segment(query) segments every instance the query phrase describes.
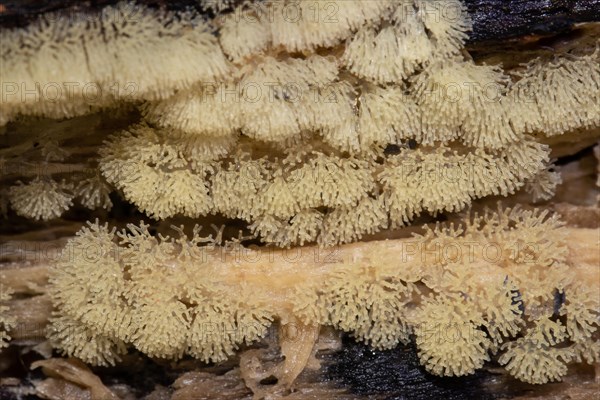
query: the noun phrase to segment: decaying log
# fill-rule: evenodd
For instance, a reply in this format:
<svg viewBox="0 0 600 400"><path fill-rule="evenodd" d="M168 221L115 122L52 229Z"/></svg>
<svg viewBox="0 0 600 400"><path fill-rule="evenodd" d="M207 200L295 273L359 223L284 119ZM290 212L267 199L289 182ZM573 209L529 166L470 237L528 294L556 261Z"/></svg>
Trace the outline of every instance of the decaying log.
<svg viewBox="0 0 600 400"><path fill-rule="evenodd" d="M268 249L223 261L220 280L235 282L242 280L272 294L274 307L284 309L289 308L285 292L296 282L318 279L319 274L338 263L366 260L378 264L396 263L401 268L413 268L423 263L418 253L406 251L413 243L410 238L369 242L360 242L339 246L333 250L307 246L298 251ZM351 368L343 363L352 361L358 363L357 357L365 357L366 348L356 345L348 345L339 355L340 359L334 358L323 364L322 376L332 376L363 394L380 391L407 390L407 384L419 389L437 387L443 394L465 395L454 386L458 382L469 384L472 394L489 395L487 386L493 385L489 372L482 372L468 378L444 380L425 374L419 366L413 349L401 347L393 351L373 353L369 350L366 366ZM294 340L281 342L281 354L285 356L284 362L271 361L272 367L263 368L260 360L269 351L262 349L252 349L241 354L240 361L241 376L256 395L261 393L264 381L271 377L279 378L277 384L284 390L288 389L314 353L312 349L317 337L318 329L307 327L297 331ZM569 237L567 261L574 273L574 278L600 292L600 244L598 240L600 230L587 228L565 228L565 237ZM43 330L52 307L46 294L38 295L26 298L16 298L10 302L11 312L17 319L17 325L13 332L16 344L34 344L44 341ZM23 268L2 268L0 276L19 295L30 295L43 292L49 266L38 264ZM77 365L65 364L64 368L56 365L67 361L49 361L37 365L44 365L52 370L58 368L58 376L37 384L38 392L80 393L78 387L94 388L95 378L84 378L92 372L82 372L85 383L71 376L65 377L60 371L78 369ZM386 378L368 366L370 360L377 365L391 357L397 362L388 366L396 371L404 371L407 379L401 381L401 385L392 387ZM219 380L209 383L208 376L200 374L188 377L195 383L191 384L182 377L173 387L183 390L176 398L186 398L184 393L192 393L205 385L218 385ZM521 392L522 384L513 384L503 387L504 394L512 397ZM40 283L33 291L21 281L30 281L32 276ZM236 384L232 388L236 394L242 388ZM296 385L307 383L301 377ZM304 326L296 320L296 328ZM269 394L275 389L269 386ZM92 395L91 399L102 398ZM501 373L504 380L509 379Z"/></svg>
<svg viewBox="0 0 600 400"><path fill-rule="evenodd" d="M445 380L426 374L419 365L414 349L401 347L388 352L377 352L346 337L342 351L326 351L318 355L323 365L318 373L307 371L301 373L295 385L296 391L289 398L305 399L326 398L354 399L372 396L425 399L444 397L449 399L472 398L557 398L587 399L598 393L600 374L591 367L573 368L563 382L540 387L533 387L508 378L490 366L473 377ZM542 49L545 43L563 51L584 41L598 40L598 25L592 24L572 29L577 23L600 20L600 0L557 1L523 0L465 0L474 21L470 44L477 61L501 62L508 67L554 50ZM87 375L88 383L59 374L43 380L39 371L21 373L20 378L0 382L0 399L9 398L18 391L10 389L22 383L21 393L36 393L29 382L36 380L37 395L58 396L65 393L83 398L94 398L90 388L96 387L96 398L110 398L117 393L122 398L175 399L196 399L199 392L211 399L232 399L251 398L251 393L243 383L241 370L230 365L216 367L194 364L191 372L183 372L147 359L137 358L128 365L136 364L138 369L149 368L149 380L154 380L154 390L134 391L132 381L124 378L119 382L132 386L120 392L113 384L119 381L118 374L96 369L90 371L76 363L67 366L64 361L52 361L36 365L52 367L80 368L79 377ZM546 205L559 212L570 226L568 231L571 262L582 281L600 285L599 269L600 259L598 220L600 216L598 207L593 205L597 190L590 190L590 168L594 167L590 159L580 155L598 141L598 131L559 136L549 140L555 157L586 159L581 163L560 166L572 185L559 190L557 203ZM36 259L34 248L26 257L4 258L20 239L14 233L32 227L19 219L16 225L3 219L0 240L0 258L11 263L0 264L0 281L15 290L16 294L10 305L12 315L18 318L18 325L12 332L16 348L2 354L4 364L0 365L0 374L4 373L5 360L22 362L24 352L44 340L43 332L51 309L49 298L44 294L49 264ZM79 11L95 12L104 5L115 4L115 0L76 1L72 0L16 1L11 0L0 3L0 27L24 26L41 14L50 11L74 12ZM138 0L140 4L177 9L199 6L197 0ZM381 250L390 249L389 242L364 242L341 247L348 254L364 247L381 258ZM47 235L52 238L68 235L76 230L67 229ZM59 249L64 239L54 244L43 242L48 248ZM308 258L315 255L307 250L302 252ZM276 267L285 270L285 263L278 263ZM573 191L584 194L573 199ZM42 230L53 231L48 227L34 226ZM535 47L527 49L528 43L536 42ZM581 201L580 205L572 205L571 201ZM81 221L72 221L72 225L81 225Z"/></svg>

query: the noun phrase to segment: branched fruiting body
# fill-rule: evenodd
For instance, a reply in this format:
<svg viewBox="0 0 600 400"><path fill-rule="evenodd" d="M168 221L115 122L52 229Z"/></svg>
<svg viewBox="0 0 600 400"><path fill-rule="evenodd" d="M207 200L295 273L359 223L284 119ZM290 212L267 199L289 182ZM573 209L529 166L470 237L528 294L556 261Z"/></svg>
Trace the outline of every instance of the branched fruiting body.
<svg viewBox="0 0 600 400"><path fill-rule="evenodd" d="M439 375L470 375L500 349L500 360L516 378L538 384L564 376L566 361L597 359L598 302L568 294L577 288L576 266L570 264L562 237L567 233L558 219L543 212L506 209L465 218L460 226L438 226L410 239L351 244L330 248L302 247L285 250L245 248L238 243L220 244L194 230L193 237L152 237L144 224L119 233L92 223L71 240L51 277L51 292L57 312L50 329L50 341L63 352L94 364L111 364L130 346L155 357L178 358L186 353L205 361L223 361L243 343L250 343L261 338L275 319L283 326L298 324L308 333L314 326L329 325L353 334L375 348L390 349L415 335L420 360L429 372ZM560 313L567 315L566 326L560 321L542 322L553 316L555 290L564 291L568 299ZM536 345L542 357L551 357L556 368L548 374L524 358L535 357ZM282 336L282 348L289 345Z"/></svg>

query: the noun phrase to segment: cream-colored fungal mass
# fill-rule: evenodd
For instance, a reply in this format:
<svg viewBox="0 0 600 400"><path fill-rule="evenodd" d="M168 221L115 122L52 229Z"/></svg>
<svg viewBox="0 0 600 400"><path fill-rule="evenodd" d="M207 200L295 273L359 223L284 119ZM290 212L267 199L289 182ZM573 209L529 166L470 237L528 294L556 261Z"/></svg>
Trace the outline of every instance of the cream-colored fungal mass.
<svg viewBox="0 0 600 400"><path fill-rule="evenodd" d="M5 284L0 284L0 349L7 347L11 337L8 332L16 325L16 321L14 317L13 317L8 314L9 308L6 304L11 298L12 290L4 285Z"/></svg>
<svg viewBox="0 0 600 400"><path fill-rule="evenodd" d="M88 59L78 64L80 80L92 82L105 94L110 94L109 106L117 106L124 101L139 107L145 121L109 138L99 152L99 173L91 176L97 182L76 182L74 194L89 208L110 208L108 194L115 190L151 218L163 219L178 215L199 217L214 213L243 218L262 241L283 246L315 241L323 245L348 242L382 229L404 225L423 212L433 213L464 210L473 199L494 195L508 195L523 187L537 199L549 199L561 178L550 171L549 150L527 135L541 131L554 135L576 127L597 125L595 102L598 90L598 52L549 62L532 62L513 83L500 66L478 64L465 59L463 46L472 25L461 2L402 1L284 2L245 4L229 11L224 2L214 21L201 21L194 15L177 16L123 4L103 10L96 25L78 18L39 22L26 29L3 30L1 34L15 39L2 57L12 57L11 68L2 74L3 83L65 81L67 72L62 66L48 69L46 45L80 56L82 43L70 39L81 33ZM42 96L19 103L20 88L2 104L7 116L30 113L58 117L91 112L105 105L80 98L50 102ZM20 214L48 220L59 216L71 206L65 194L45 201L42 207L15 199L24 187L14 186L11 204ZM106 90L110 82L123 86L131 80L139 86L127 99ZM108 24L111 17L119 20L102 39L92 33ZM23 40L35 40L41 44L36 50L18 47ZM251 176L240 176L248 163L262 166ZM349 221L357 206L366 213L364 219ZM288 15L295 6L305 11L298 20ZM326 23L330 6L335 6L335 23ZM398 154L383 153L389 145L400 147ZM257 149L263 145L273 146L266 156ZM65 193L57 188L48 193ZM62 40L51 38L59 32ZM54 76L42 75L50 69Z"/></svg>
<svg viewBox="0 0 600 400"><path fill-rule="evenodd" d="M286 250L244 248L237 242L222 242L220 231L202 237L197 227L188 238L179 227L174 237L150 235L147 225L131 226L120 232L94 222L83 228L67 245L51 276L51 293L57 312L50 327L50 341L64 353L97 365L113 364L131 346L153 357L177 359L187 354L205 361L221 361L232 355L241 343L250 343L262 337L274 320L284 325L298 321L307 326L332 325L379 349L391 349L415 335L420 362L431 373L443 376L471 375L495 354L510 374L528 383L543 383L563 377L570 362L596 362L599 356L597 340L592 339L598 328L598 298L589 294L591 287L579 280L576 265L571 264L565 239L570 233L556 216L543 212L501 208L478 215L465 216L460 224L430 226L411 239L352 244L334 248L302 247ZM301 212L295 222L308 228L319 216ZM566 297L559 311L565 321L553 318L557 291ZM355 220L378 220L359 207ZM88 249L98 250L91 257Z"/></svg>
<svg viewBox="0 0 600 400"><path fill-rule="evenodd" d="M26 184L20 183L10 188L8 194L11 206L18 214L36 220L47 220L58 217L73 205L72 200L74 196L72 192L72 185L62 182L60 183L50 179L39 178L39 177Z"/></svg>
<svg viewBox="0 0 600 400"><path fill-rule="evenodd" d="M596 42L567 55L544 56L510 69L473 59L465 46L473 26L463 2L456 0L301 0L259 1L201 0L199 5L210 13L167 11L124 2L100 10L94 16L45 14L25 28L0 29L1 95L0 124L23 135L0 149L0 171L7 186L0 188L0 216L11 213L42 222L59 219L75 205L98 211L102 219L127 203L154 221L159 233L143 222L119 231L102 222L89 222L72 238L51 270L50 294L54 308L47 337L56 350L92 365L113 365L134 349L153 358L176 360L189 356L205 362L222 362L265 337L271 325L299 327L300 341L279 340L282 362L275 368L279 386L289 388L313 355L313 347L321 326L334 327L377 349L390 349L414 339L420 362L429 373L441 376L469 376L493 359L516 379L536 385L562 379L572 363L599 363L599 302L589 281L599 278L596 271L583 276L569 234L557 215L542 211L503 207L480 214L466 212L474 203L495 197L526 196L536 202L552 199L563 178L554 164L550 137L574 135L600 128L600 44ZM426 226L411 239L372 240L373 234L397 235L393 230L441 217L459 222ZM0 292L0 346L4 346L15 323L7 314L8 292ZM39 118L41 137L29 137L27 121ZM86 115L87 122L66 129L62 120ZM239 358L246 375L255 361L249 352ZM165 236L165 226L184 224L173 228L174 236ZM198 225L211 226L215 231L207 235ZM211 224L231 223L229 231ZM82 152L68 152L80 141ZM243 247L247 238L259 247Z"/></svg>
<svg viewBox="0 0 600 400"><path fill-rule="evenodd" d="M554 135L576 128L597 126L598 53L532 62L513 80L499 66L478 64L466 59L463 47L472 25L461 1L353 1L337 2L288 1L246 4L231 9L229 2L204 4L218 11L216 19L207 22L189 13L180 15L121 4L105 9L93 23L79 15L67 20L41 20L26 29L1 30L9 43L2 56L11 59L10 67L2 75L7 100L2 103L6 120L20 114L67 117L125 103L139 108L145 121L109 138L99 152L100 178L91 187L77 181L75 193L87 207L109 207L108 193L115 190L149 216L160 220L177 215L199 217L212 213L241 217L264 242L287 246L310 240L326 245L355 240L368 233L409 223L422 212L462 211L473 199L494 195L508 195L523 187L537 199L549 199L560 180L552 171L547 149L526 135L542 132ZM18 101L23 90L10 86L11 82L64 82L67 76L76 83L92 82L101 96L92 101L80 95L50 102L45 96L28 96L26 102ZM48 220L60 216L69 206L68 198L56 196L43 204L45 212L31 211L38 206L16 200L11 203L20 214ZM88 57L77 64L77 74L62 65L46 69L54 60L48 48L81 57L83 46ZM127 96L107 90L113 82L123 88L129 81L138 86ZM367 212L363 221L348 221L350 208L357 206ZM249 163L262 165L255 175L234 177ZM400 147L398 155L383 152L390 145ZM21 47L26 40L40 44L35 47ZM12 198L25 190L15 185ZM271 145L267 157L258 148Z"/></svg>

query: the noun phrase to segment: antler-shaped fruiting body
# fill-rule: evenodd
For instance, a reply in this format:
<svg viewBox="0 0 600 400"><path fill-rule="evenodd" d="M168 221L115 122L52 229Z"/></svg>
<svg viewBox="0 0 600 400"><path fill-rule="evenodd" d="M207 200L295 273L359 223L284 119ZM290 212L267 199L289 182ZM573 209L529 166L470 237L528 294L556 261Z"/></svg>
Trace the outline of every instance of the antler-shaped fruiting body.
<svg viewBox="0 0 600 400"><path fill-rule="evenodd" d="M59 118L86 114L102 108L115 106L116 102L166 98L170 95L199 81L208 81L225 75L228 70L225 58L207 23L197 16L156 11L133 3L122 2L105 8L97 15L74 14L66 16L55 14L44 15L36 22L24 29L1 30L3 70L0 80L2 87L2 111L12 114L36 115ZM70 60L68 67L64 62L65 58Z"/></svg>
<svg viewBox="0 0 600 400"><path fill-rule="evenodd" d="M243 4L229 10L230 1L206 4L220 11L212 21L204 21L195 15L156 11L123 3L103 10L96 18L44 19L24 30L2 30L8 44L1 56L10 66L2 76L3 88L11 88L10 82L92 82L104 93L93 102L78 97L57 101L31 96L20 102L21 89L6 94L2 106L8 116L26 114L69 117L109 104L137 101L145 120L108 139L99 151L101 179L88 188L79 183L76 192L86 207L110 207L108 192L115 189L149 216L162 220L179 214L196 218L212 213L245 218L250 229L265 241L283 246L314 242L326 245L353 241L378 230L406 224L422 212L460 211L474 199L496 194L509 195L523 187L539 199L549 199L561 178L549 170L548 149L527 134L559 134L573 129L598 127L599 50L590 54L535 61L513 75L515 81L499 66L481 65L469 59L463 46L472 26L464 5L458 0L430 1L287 1ZM23 211L26 206L14 200L13 206L23 215L44 219L57 218L71 204L67 201L48 202L46 213ZM73 71L56 64L60 57L51 57L49 49L82 58ZM115 84L121 88L132 81L139 87L128 96L108 90ZM239 176L249 162L261 165L253 176ZM455 175L447 177L449 164L468 168L450 168ZM291 9L299 12L294 19L288 15ZM15 185L14 194L26 191Z"/></svg>
<svg viewBox="0 0 600 400"><path fill-rule="evenodd" d="M541 200L550 198L561 177L551 171L550 150L538 137L600 127L600 50L533 61L515 73L471 60L464 47L472 23L459 0L284 0L273 2L200 1L217 13L208 21L193 13L172 13L124 3L103 9L95 18L46 16L25 29L1 30L2 94L0 125L24 115L66 119L110 107L139 108L139 121L104 140L86 173L63 182L51 173L8 178L10 187L1 191L0 212L6 197L18 215L45 220L58 218L77 200L87 208L110 208L112 190L157 221L182 216L200 219L212 213L243 220L251 232L275 247L246 248L238 241L223 242L221 231L202 237L198 227L187 237L182 226L174 238L155 234L143 223L119 232L97 222L88 224L69 243L51 274L51 295L55 309L47 336L58 350L94 365L111 365L132 348L155 358L177 359L187 355L206 362L223 362L241 346L259 341L274 322L282 328L296 326L299 337L279 336L284 362L264 376L277 376L279 385L290 386L307 362L322 324L347 332L376 349L389 349L414 339L422 366L434 375L459 376L473 373L494 357L514 378L537 384L561 379L571 362L599 362L597 270L581 272L563 238L569 233L553 214L511 209L464 217L459 224L429 226L414 238L349 244L381 230L407 225L422 213L460 212L478 198L513 194L523 188ZM70 159L59 145L74 138L66 133L39 146L45 165ZM30 141L13 150L0 149L0 163L16 164L38 145ZM0 306L0 346L4 346L14 322Z"/></svg>
<svg viewBox="0 0 600 400"><path fill-rule="evenodd" d="M512 86L506 101L520 105L520 112L514 112L512 117L513 125L519 130L529 132L542 132L549 136L558 135L577 129L588 129L600 126L600 113L598 106L600 99L600 47L596 47L593 53L577 57L569 55L557 56L550 61L539 59L534 60L524 66L523 71L518 72L519 78Z"/></svg>
<svg viewBox="0 0 600 400"><path fill-rule="evenodd" d="M26 184L20 182L9 189L8 196L11 206L18 214L32 219L41 220L49 220L58 217L73 205L72 200L74 197L72 185L65 182L57 182L50 178L42 178L38 177Z"/></svg>
<svg viewBox="0 0 600 400"><path fill-rule="evenodd" d="M344 156L338 152L292 150L282 161L270 157L257 159L250 154L239 153L236 158L217 164L213 161L219 155L196 150L195 144L183 148L181 141L172 138L168 130L156 131L147 126L137 126L126 134L111 139L101 151L100 167L107 180L121 190L126 198L154 218L161 219L178 214L194 217L217 212L229 217L245 219L252 230L266 241L283 247L315 241L325 246L350 242L385 228L403 226L424 211L434 214L445 211L461 211L475 199L491 195L510 195L547 169L548 148L527 137L500 151L476 149L470 152L444 146L422 147L418 149L402 148L397 155L385 155L375 160ZM222 150L233 142L224 138L214 138L223 144ZM199 142L200 146L207 146L207 142Z"/></svg>
<svg viewBox="0 0 600 400"><path fill-rule="evenodd" d="M239 242L220 244L220 235L201 237L197 228L190 237L175 237L153 236L145 224L120 232L92 222L70 241L51 276L51 291L56 311L49 332L50 341L61 351L93 364L113 364L131 346L153 357L178 358L186 353L204 361L221 361L233 354L239 345L260 339L274 320L283 326L296 323L310 338L315 326L328 325L353 333L356 338L378 349L390 349L415 337L421 363L433 374L459 376L473 373L499 351L499 360L512 375L527 382L542 383L560 378L566 371L566 362L598 361L598 298L585 295L597 289L598 276L578 276L578 265L572 265L564 239L568 232L554 214L516 209L501 210L465 217L460 224L426 226L423 234L407 239L358 243L331 248L301 247L287 250L244 248ZM557 292L566 300L557 306ZM288 363L285 370L299 370Z"/></svg>

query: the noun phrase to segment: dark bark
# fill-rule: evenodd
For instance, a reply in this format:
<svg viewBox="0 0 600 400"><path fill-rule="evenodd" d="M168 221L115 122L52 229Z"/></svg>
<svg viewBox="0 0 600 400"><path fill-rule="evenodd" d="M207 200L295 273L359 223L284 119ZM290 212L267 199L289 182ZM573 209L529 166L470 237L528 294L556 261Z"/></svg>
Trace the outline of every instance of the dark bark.
<svg viewBox="0 0 600 400"><path fill-rule="evenodd" d="M471 42L477 42L504 39L531 34L555 34L567 30L574 24L580 22L600 21L600 0L463 0L466 4L474 22L474 30L471 35ZM84 11L94 12L106 5L117 3L117 0L93 0L89 1L65 0L0 0L0 26L5 27L24 26L40 14L47 12L63 10L69 13ZM138 0L138 4L143 4L153 7L164 7L169 9L178 10L189 8L200 10L198 0Z"/></svg>
<svg viewBox="0 0 600 400"><path fill-rule="evenodd" d="M516 0L463 0L467 6L474 22L474 28L470 38L472 42L491 40L498 40L531 34L555 34L569 29L574 23L596 21L600 21L600 0Z"/></svg>
<svg viewBox="0 0 600 400"><path fill-rule="evenodd" d="M385 399L405 400L409 399L418 400L441 399L454 400L473 399L490 400L512 398L523 392L507 386L493 385L492 381L499 378L484 369L473 375L463 377L441 378L430 374L420 365L415 347L399 345L396 349L385 351L376 351L365 345L348 338L344 343L343 349L332 357L326 367L326 375L346 388L352 393L362 396L383 395Z"/></svg>

